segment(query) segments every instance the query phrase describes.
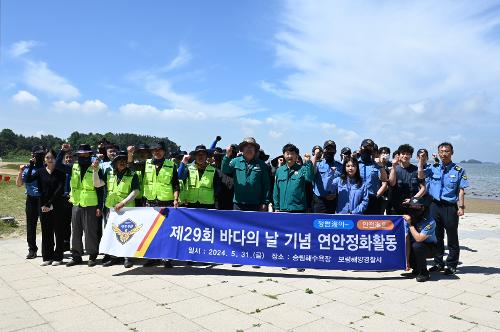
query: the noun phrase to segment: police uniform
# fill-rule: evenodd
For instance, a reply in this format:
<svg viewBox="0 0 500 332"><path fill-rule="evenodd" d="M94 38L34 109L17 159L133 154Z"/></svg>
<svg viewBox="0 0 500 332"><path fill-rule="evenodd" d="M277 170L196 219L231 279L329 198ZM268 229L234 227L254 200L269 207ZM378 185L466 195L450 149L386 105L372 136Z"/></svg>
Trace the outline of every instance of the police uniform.
<svg viewBox="0 0 500 332"><path fill-rule="evenodd" d="M410 258L410 267L418 274L428 275L427 264L426 259L434 254L437 240L435 232L436 232L436 222L428 212L427 216L421 217L418 221L413 224L417 232L423 235L428 235L427 239L421 242L416 242L410 234L411 241ZM405 224L408 232L409 232L409 225Z"/></svg>
<svg viewBox="0 0 500 332"><path fill-rule="evenodd" d="M365 214L381 214L381 209L380 199L381 198L377 197L377 192L381 186L382 183L380 179L381 175L381 167L372 160L366 162L359 158L358 160L359 164L359 168L360 174L367 189L369 197L369 201L368 206L365 211Z"/></svg>
<svg viewBox="0 0 500 332"><path fill-rule="evenodd" d="M458 225L459 221L457 201L458 201L460 189L468 188L469 184L465 171L461 166L451 162L448 165L438 164L433 165L425 169L429 193L433 199L430 210L431 216L436 220L436 229L437 245L436 254L434 259L435 265L440 268L444 268L445 262L443 261L444 251L444 232L446 231L449 253L446 260L446 264L449 268L456 269L459 259L459 254Z"/></svg>
<svg viewBox="0 0 500 332"><path fill-rule="evenodd" d="M336 144L333 140L329 140L324 143L323 150L325 152L322 160L316 163L316 166L313 184L313 195L312 197L313 213L328 213L332 214L335 213L337 206L337 198L327 201L326 196L336 194L328 189L329 184L336 178L340 177L343 172L343 165L334 159L334 156L336 152ZM327 156L326 149L329 147L333 147L334 151L327 161Z"/></svg>

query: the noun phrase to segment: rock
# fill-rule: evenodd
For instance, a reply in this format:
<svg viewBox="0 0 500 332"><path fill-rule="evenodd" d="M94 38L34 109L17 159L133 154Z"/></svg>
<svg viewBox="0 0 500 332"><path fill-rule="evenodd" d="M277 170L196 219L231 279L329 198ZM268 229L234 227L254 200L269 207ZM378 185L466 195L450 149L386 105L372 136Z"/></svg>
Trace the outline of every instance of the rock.
<svg viewBox="0 0 500 332"><path fill-rule="evenodd" d="M14 225L17 224L17 223L14 217L6 216L8 217L1 217L0 220L2 222L10 225Z"/></svg>

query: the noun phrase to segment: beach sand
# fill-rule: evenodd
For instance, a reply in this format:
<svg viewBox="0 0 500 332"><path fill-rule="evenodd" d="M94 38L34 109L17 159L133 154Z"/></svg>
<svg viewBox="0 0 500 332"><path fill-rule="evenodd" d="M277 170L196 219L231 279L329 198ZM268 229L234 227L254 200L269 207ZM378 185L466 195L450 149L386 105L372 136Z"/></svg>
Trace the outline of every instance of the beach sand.
<svg viewBox="0 0 500 332"><path fill-rule="evenodd" d="M491 200L481 199L467 198L466 196L465 203L466 209L466 213L479 213L496 214L500 215L500 200Z"/></svg>

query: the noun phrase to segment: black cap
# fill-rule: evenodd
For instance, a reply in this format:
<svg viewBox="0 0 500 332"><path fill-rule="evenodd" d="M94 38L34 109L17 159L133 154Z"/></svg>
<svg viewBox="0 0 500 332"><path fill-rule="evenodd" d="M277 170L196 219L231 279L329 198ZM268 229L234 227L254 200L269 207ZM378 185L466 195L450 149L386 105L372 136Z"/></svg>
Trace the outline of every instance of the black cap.
<svg viewBox="0 0 500 332"><path fill-rule="evenodd" d="M198 153L199 152L203 152L207 153L207 155L211 153L209 152L211 151L207 150L206 146L202 144L203 145L199 145L195 147L195 150L190 152L190 155L194 155Z"/></svg>
<svg viewBox="0 0 500 332"><path fill-rule="evenodd" d="M165 142L159 140L154 142L153 143L150 148L151 148L151 150L159 149L163 149L166 153L167 149L166 148Z"/></svg>
<svg viewBox="0 0 500 332"><path fill-rule="evenodd" d="M352 153L350 148L348 147L344 147L343 149L342 147L341 154L346 155L351 155L351 153Z"/></svg>
<svg viewBox="0 0 500 332"><path fill-rule="evenodd" d="M322 152L323 152L323 148L321 146L317 145L315 145L314 147L313 145L312 152L314 155L315 150L318 149Z"/></svg>
<svg viewBox="0 0 500 332"><path fill-rule="evenodd" d="M44 147L42 146L33 146L32 149L32 153L34 154L38 154L45 153L46 151Z"/></svg>
<svg viewBox="0 0 500 332"><path fill-rule="evenodd" d="M373 149L375 145L374 141L371 139L364 139L362 142L360 147L363 148L371 147Z"/></svg>
<svg viewBox="0 0 500 332"><path fill-rule="evenodd" d="M151 150L149 146L150 145L144 144L142 144L142 143L138 145L135 149L135 151L149 151Z"/></svg>
<svg viewBox="0 0 500 332"><path fill-rule="evenodd" d="M415 197L411 198L409 202L403 204L410 208L419 208L423 206L426 207L430 206L431 200L432 202L432 197L429 195L425 195L424 197L418 198Z"/></svg>
<svg viewBox="0 0 500 332"><path fill-rule="evenodd" d="M226 155L226 150L219 147L217 147L212 151L213 155Z"/></svg>
<svg viewBox="0 0 500 332"><path fill-rule="evenodd" d="M90 145L88 144L80 144L78 150L74 153L77 154L82 154L89 153L93 153L93 151Z"/></svg>
<svg viewBox="0 0 500 332"><path fill-rule="evenodd" d="M113 163L114 163L118 161L124 159L122 160L127 160L128 158L128 156L127 151L118 151L116 155L112 162Z"/></svg>
<svg viewBox="0 0 500 332"><path fill-rule="evenodd" d="M270 156L268 154L267 155L263 149L260 149L259 152L259 159L265 162L269 159Z"/></svg>
<svg viewBox="0 0 500 332"><path fill-rule="evenodd" d="M271 160L271 165L276 168L277 166L278 168L278 159L280 158L284 158L284 156L282 155L280 155L276 157Z"/></svg>
<svg viewBox="0 0 500 332"><path fill-rule="evenodd" d="M324 142L323 149L325 149L330 146L334 146L333 147L336 151L336 143L332 140L328 140Z"/></svg>

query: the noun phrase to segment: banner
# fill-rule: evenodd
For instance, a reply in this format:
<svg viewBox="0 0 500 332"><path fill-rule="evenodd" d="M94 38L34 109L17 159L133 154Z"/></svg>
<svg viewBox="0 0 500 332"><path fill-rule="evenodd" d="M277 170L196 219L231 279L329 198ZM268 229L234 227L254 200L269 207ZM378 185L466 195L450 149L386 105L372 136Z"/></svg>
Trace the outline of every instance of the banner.
<svg viewBox="0 0 500 332"><path fill-rule="evenodd" d="M211 263L219 263L301 268L355 270L396 270L405 268L405 238L404 221L401 216L382 216L273 213L261 212L227 211L181 208L125 208L119 213L111 211L100 243L100 252L120 257L133 257L156 258Z"/></svg>

